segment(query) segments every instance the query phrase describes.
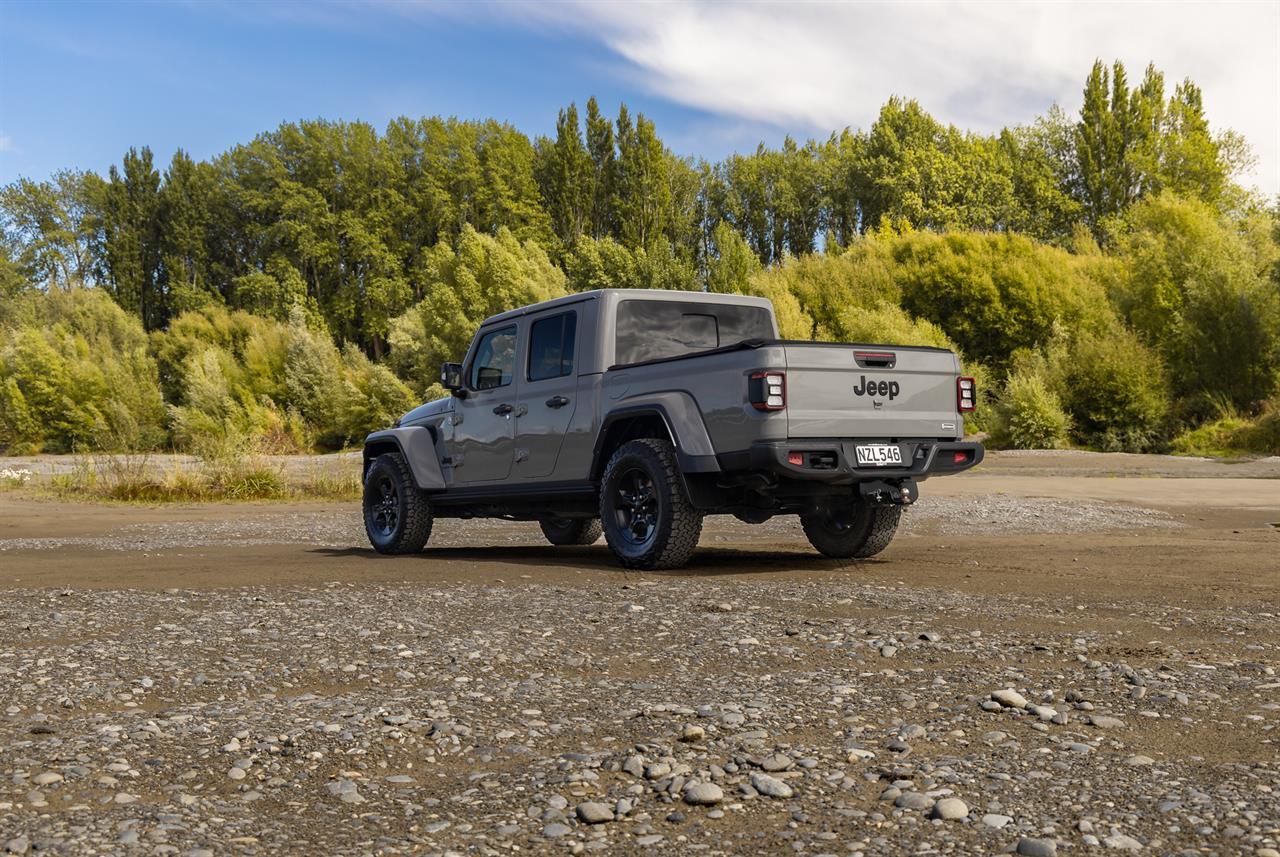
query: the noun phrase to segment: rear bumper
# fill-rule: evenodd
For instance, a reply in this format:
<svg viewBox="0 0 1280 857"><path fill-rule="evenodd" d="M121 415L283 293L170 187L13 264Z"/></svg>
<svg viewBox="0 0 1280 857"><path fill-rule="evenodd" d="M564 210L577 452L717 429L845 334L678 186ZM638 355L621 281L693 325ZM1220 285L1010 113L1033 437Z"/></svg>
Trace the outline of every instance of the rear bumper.
<svg viewBox="0 0 1280 857"><path fill-rule="evenodd" d="M985 450L981 443L912 439L894 441L863 438L859 439L795 439L784 441L756 442L749 450L749 470L767 471L788 479L809 480L838 485L872 481L920 480L933 476L955 474L971 468L983 460ZM897 445L900 449L903 464L883 466L858 466L855 446L870 443ZM799 453L804 464L791 464L788 457Z"/></svg>

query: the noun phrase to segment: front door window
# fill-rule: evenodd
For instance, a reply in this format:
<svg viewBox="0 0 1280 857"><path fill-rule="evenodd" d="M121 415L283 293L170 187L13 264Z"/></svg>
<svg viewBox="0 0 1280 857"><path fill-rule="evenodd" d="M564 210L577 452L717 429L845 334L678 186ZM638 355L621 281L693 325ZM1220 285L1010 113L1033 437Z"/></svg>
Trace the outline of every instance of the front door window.
<svg viewBox="0 0 1280 857"><path fill-rule="evenodd" d="M515 362L516 334L516 326L511 326L485 334L478 345L475 358L472 363L470 386L477 391L493 389L509 385L512 381Z"/></svg>

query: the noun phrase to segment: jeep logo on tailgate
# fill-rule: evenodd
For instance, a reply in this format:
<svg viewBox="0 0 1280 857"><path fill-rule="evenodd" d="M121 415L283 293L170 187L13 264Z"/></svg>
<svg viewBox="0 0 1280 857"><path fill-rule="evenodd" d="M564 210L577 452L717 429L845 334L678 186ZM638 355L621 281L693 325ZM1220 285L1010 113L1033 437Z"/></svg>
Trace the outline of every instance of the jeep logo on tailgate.
<svg viewBox="0 0 1280 857"><path fill-rule="evenodd" d="M898 395L900 387L897 381L868 380L864 374L860 379L859 385L853 388L854 394L860 396L864 395L873 397L878 396L893 400Z"/></svg>

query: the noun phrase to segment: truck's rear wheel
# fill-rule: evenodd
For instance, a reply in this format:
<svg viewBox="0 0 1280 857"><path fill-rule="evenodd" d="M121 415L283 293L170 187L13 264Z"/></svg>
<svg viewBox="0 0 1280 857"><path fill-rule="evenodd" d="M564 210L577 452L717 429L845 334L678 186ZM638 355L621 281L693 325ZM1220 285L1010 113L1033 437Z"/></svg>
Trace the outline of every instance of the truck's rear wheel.
<svg viewBox="0 0 1280 857"><path fill-rule="evenodd" d="M552 545L562 546L594 544L602 534L602 526L599 518L582 519L559 518L541 521L540 526L544 535Z"/></svg>
<svg viewBox="0 0 1280 857"><path fill-rule="evenodd" d="M643 438L626 442L616 450L606 466L600 489L600 518L608 545L622 567L645 570L678 568L687 563L697 544L702 525L702 516L692 505L686 495L672 445L666 440Z"/></svg>
<svg viewBox="0 0 1280 857"><path fill-rule="evenodd" d="M365 478L363 494L363 510L367 536L375 550L384 554L408 554L420 551L428 540L432 527L432 514L427 496L418 488L408 464L403 455L397 452L379 455L371 464Z"/></svg>
<svg viewBox="0 0 1280 857"><path fill-rule="evenodd" d="M873 505L856 499L853 503L814 509L801 515L802 527L810 543L825 556L833 558L869 558L883 551L893 539L901 516L901 507L894 505Z"/></svg>

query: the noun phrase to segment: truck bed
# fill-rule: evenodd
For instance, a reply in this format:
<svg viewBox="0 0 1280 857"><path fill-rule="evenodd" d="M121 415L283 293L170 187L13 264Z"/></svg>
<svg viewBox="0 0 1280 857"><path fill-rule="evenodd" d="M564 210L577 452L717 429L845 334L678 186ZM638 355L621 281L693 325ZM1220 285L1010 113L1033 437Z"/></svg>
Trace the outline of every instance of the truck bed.
<svg viewBox="0 0 1280 857"><path fill-rule="evenodd" d="M756 438L875 438L889 440L903 438L960 439L963 435L963 420L957 410L956 381L961 367L954 352L932 347L779 340L759 340L662 359L611 367L605 382L615 399L661 389L685 391L695 399L720 453L739 451ZM758 370L778 370L786 375L786 407L776 411L758 411L743 401L747 377Z"/></svg>

